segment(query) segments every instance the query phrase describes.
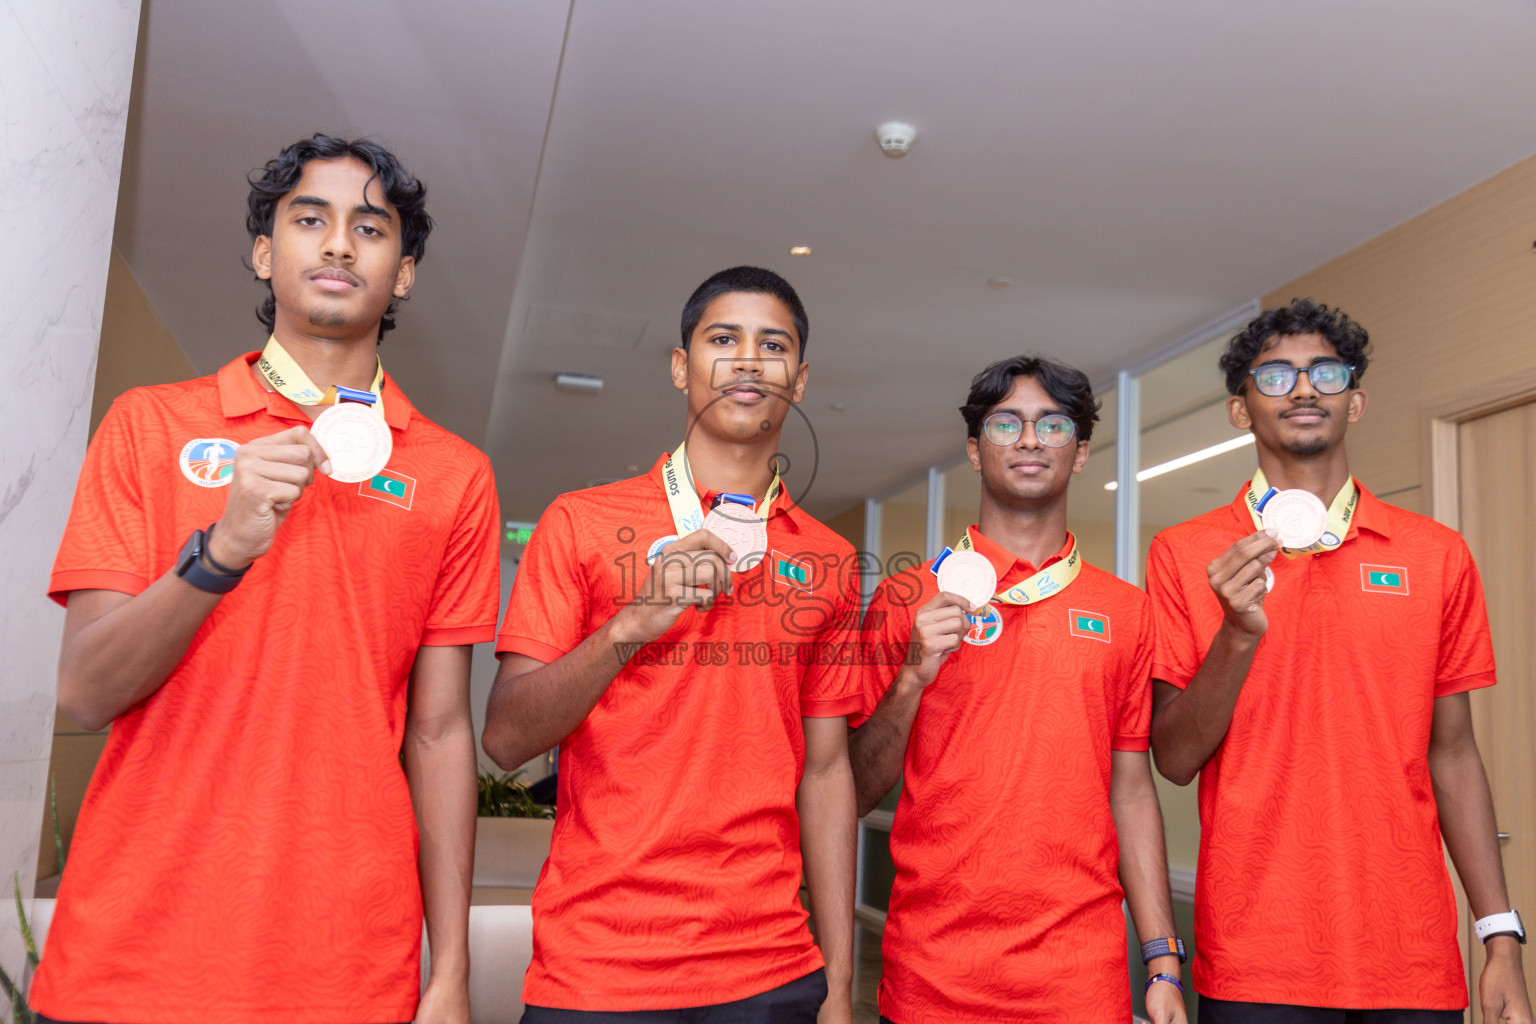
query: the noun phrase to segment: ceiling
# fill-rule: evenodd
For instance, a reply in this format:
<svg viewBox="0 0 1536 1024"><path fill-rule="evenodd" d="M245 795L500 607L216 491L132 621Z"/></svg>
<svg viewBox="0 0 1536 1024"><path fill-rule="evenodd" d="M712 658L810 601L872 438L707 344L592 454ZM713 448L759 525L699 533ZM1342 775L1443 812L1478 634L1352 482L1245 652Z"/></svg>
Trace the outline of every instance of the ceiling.
<svg viewBox="0 0 1536 1024"><path fill-rule="evenodd" d="M290 141L316 130L381 138L428 184L435 230L412 299L382 349L385 363L423 411L492 455L507 518L533 519L556 493L644 468L682 436L684 405L664 374L683 300L708 273L739 262L768 265L796 284L810 313L807 403L785 430L795 483L811 511L827 516L959 450L961 404L970 376L991 359L1030 350L1073 361L1097 379L1536 152L1536 6L1525 0L1307 0L1138 4L1100 0L954 0L948 3L788 0L754 4L611 0L336 0L323 6L294 0L146 0L116 243L174 336L202 372L264 340L251 311L262 294L243 267L245 175ZM872 130L892 117L915 123L919 138L903 160L882 156ZM601 374L607 384L597 396L555 390L555 371Z"/></svg>

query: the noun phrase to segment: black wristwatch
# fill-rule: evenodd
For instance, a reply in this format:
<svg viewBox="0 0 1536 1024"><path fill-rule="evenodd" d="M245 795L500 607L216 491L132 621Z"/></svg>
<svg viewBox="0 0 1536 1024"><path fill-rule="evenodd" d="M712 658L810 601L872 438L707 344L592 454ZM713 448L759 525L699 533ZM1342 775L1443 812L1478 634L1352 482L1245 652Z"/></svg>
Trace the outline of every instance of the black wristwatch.
<svg viewBox="0 0 1536 1024"><path fill-rule="evenodd" d="M234 571L218 564L207 551L207 542L216 523L210 525L207 530L194 531L179 553L175 567L175 574L196 588L210 593L223 594L232 591L239 583L249 568ZM202 563L205 556L216 571L205 568Z"/></svg>

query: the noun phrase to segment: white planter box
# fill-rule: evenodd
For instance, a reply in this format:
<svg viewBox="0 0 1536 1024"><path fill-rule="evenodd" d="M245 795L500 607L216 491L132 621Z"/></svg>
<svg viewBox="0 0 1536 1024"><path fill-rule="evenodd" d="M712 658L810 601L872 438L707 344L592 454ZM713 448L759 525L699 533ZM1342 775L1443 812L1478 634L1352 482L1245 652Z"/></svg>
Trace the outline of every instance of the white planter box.
<svg viewBox="0 0 1536 1024"><path fill-rule="evenodd" d="M30 900L23 900L30 929L39 954L43 953L54 910L56 905L56 900L51 898L35 898ZM14 917L14 901L6 901L10 915Z"/></svg>
<svg viewBox="0 0 1536 1024"><path fill-rule="evenodd" d="M549 819L505 818L480 817L477 822L473 884L477 887L533 889L550 849L554 821Z"/></svg>

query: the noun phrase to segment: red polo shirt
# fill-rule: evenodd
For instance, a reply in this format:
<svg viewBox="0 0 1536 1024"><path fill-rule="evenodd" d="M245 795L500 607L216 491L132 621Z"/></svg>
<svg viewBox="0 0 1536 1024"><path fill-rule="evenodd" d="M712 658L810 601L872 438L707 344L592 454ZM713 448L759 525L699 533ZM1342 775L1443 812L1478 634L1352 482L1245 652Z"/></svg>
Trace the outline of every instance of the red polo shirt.
<svg viewBox="0 0 1536 1024"><path fill-rule="evenodd" d="M1201 844L1198 869L1194 979L1199 993L1220 999L1352 1008L1460 1009L1468 1003L1457 940L1455 902L1444 859L1427 757L1435 698L1494 684L1494 663L1480 579L1461 536L1430 519L1384 504L1361 486L1359 507L1343 543L1336 551L1275 559L1275 586L1264 602L1269 624L1240 694L1227 736L1200 775ZM1245 485L1233 503L1158 534L1151 547L1147 575L1160 638L1154 676L1181 688L1195 675L1223 618L1205 566L1255 529L1244 502Z"/></svg>
<svg viewBox="0 0 1536 1024"><path fill-rule="evenodd" d="M413 1018L419 990L422 910L417 876L415 820L400 761L410 672L419 647L484 642L495 633L499 524L491 470L483 453L419 415L387 376L382 394L395 448L386 470L366 483L344 484L319 475L294 506L272 546L202 624L183 659L156 693L117 718L83 804L31 1005L53 1019L190 1024L218 1021L397 1022ZM249 353L201 380L131 390L116 400L90 444L49 589L56 601L81 588L138 594L171 568L188 535L222 515L234 446L310 421L298 407L255 382Z"/></svg>
<svg viewBox="0 0 1536 1024"><path fill-rule="evenodd" d="M559 807L551 850L533 896L534 949L523 1001L545 1007L610 1011L692 1007L733 1001L773 989L823 966L798 899L802 873L795 799L804 764L803 717L842 717L860 703L845 663L855 650L858 600L853 550L847 542L781 496L767 521L769 554L708 611L686 610L666 635L633 655L580 726L560 744ZM634 598L652 542L675 532L661 477L664 456L647 475L558 497L539 520L520 564L496 648L549 663L570 651Z"/></svg>
<svg viewBox="0 0 1536 1024"><path fill-rule="evenodd" d="M986 646L965 645L947 658L924 694L908 742L890 849L896 872L884 934L879 1012L899 1024L1049 1020L1122 1023L1130 1018L1126 933L1117 874L1119 847L1109 801L1112 751L1146 751L1150 721L1151 613L1142 591L1086 563L1067 589L1029 606L991 605L1001 616L1000 633ZM883 582L865 615L866 639L887 650L908 643L915 614L939 592L928 563ZM991 561L1005 590L1037 571L971 527L972 544ZM871 716L900 669L889 663L864 665L861 722ZM1068 544L1042 567L1056 563L1072 550Z"/></svg>

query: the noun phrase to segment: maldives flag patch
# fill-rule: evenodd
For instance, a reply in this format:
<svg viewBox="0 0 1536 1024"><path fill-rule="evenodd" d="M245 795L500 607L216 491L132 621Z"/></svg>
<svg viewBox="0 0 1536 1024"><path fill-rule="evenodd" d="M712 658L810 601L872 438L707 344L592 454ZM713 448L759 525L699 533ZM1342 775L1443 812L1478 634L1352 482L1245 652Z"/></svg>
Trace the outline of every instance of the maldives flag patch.
<svg viewBox="0 0 1536 1024"><path fill-rule="evenodd" d="M1362 589L1368 592L1409 595L1408 573L1405 567L1365 564L1360 565Z"/></svg>
<svg viewBox="0 0 1536 1024"><path fill-rule="evenodd" d="M776 551L771 552L772 572L775 581L789 585L808 593L813 591L813 580L812 567L809 561L795 559Z"/></svg>
<svg viewBox="0 0 1536 1024"><path fill-rule="evenodd" d="M1107 643L1111 643L1110 622L1106 617L1090 612L1074 609L1068 609L1070 635L1094 639Z"/></svg>
<svg viewBox="0 0 1536 1024"><path fill-rule="evenodd" d="M417 483L414 478L397 471L386 469L370 479L359 484L359 494L397 505L406 510L411 510Z"/></svg>

